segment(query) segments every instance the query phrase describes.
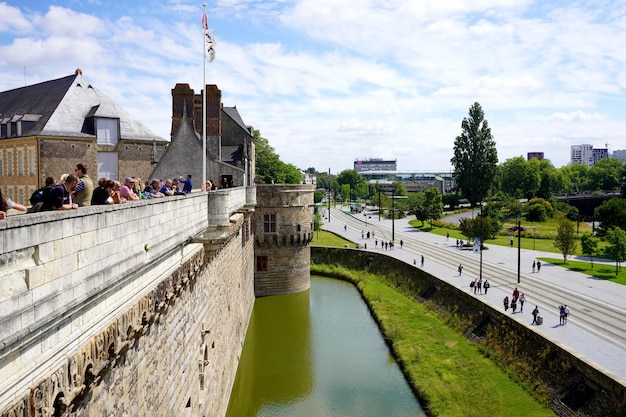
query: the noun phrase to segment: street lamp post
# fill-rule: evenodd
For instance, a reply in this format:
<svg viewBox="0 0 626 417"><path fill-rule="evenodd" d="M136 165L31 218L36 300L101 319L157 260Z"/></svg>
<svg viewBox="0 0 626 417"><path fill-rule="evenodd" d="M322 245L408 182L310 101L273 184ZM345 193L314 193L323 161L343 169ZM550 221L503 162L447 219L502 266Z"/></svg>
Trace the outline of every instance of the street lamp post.
<svg viewBox="0 0 626 417"><path fill-rule="evenodd" d="M381 219L382 204L381 201L381 195L380 186L377 181L378 195L378 201L379 223Z"/></svg>
<svg viewBox="0 0 626 417"><path fill-rule="evenodd" d="M329 167L328 172L329 176L328 187L328 221L330 224L331 214L331 190L330 177L331 171Z"/></svg>
<svg viewBox="0 0 626 417"><path fill-rule="evenodd" d="M519 219L517 223L518 239L518 259L517 282L519 285L520 281L520 277L521 259L521 222Z"/></svg>
<svg viewBox="0 0 626 417"><path fill-rule="evenodd" d="M482 281L483 269L483 233L484 235L483 228L483 218L482 205L482 201L481 199L480 206L480 217L481 215L480 224L480 240L479 244L480 256L480 264L479 277L479 281Z"/></svg>
<svg viewBox="0 0 626 417"><path fill-rule="evenodd" d="M395 191L392 187L392 242L395 242Z"/></svg>

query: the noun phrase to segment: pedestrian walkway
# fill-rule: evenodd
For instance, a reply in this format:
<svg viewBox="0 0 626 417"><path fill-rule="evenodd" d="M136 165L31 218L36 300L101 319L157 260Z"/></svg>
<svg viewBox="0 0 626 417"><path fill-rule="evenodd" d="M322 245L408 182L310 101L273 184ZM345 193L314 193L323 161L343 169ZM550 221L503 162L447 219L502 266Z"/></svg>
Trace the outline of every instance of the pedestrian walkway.
<svg viewBox="0 0 626 417"><path fill-rule="evenodd" d="M587 313L571 309L569 323L563 326L559 325L559 312L558 305L546 305L533 301L533 295L524 290L523 279L519 285L519 291L525 293L526 301L523 312L512 313L510 308L506 314L511 314L515 319L530 325L532 318L531 312L537 304L544 321L542 326L532 326L538 332L548 339L567 348L578 357L582 357L597 368L626 385L626 346L608 339L594 330L576 323L576 316ZM413 251L405 244L402 250L397 242L413 238L449 249L451 256L455 256L455 239L419 231L408 224L409 219L397 219L394 224L396 245L393 250L383 250L379 242L378 249L374 247L374 240L391 240L391 220L383 219L379 221L377 216L349 215L337 208L332 208L332 220L324 224L323 229L333 232L355 243L367 244L367 251L379 251L387 255L395 257L420 268L421 254ZM534 272L549 283L578 292L594 299L622 308L626 295L626 286L607 281L594 279L584 274L570 271L564 268L544 263L539 272ZM470 281L478 277L464 269L460 278L456 265L441 263L425 258L423 270L465 291L473 293L469 285ZM483 251L483 264L490 263L517 272L517 249L505 246L489 245L489 251ZM491 286L487 294L475 295L486 303L504 312L502 301L505 296L511 297L509 286L495 287ZM521 250L521 269L524 274L532 274L532 261L540 257L559 258L561 254L525 250ZM361 231L367 231L365 220L371 230L381 228L374 237L361 239ZM347 226L348 220L344 215L360 221L361 228ZM567 299L563 299L562 304L569 304ZM626 323L623 328L626 334Z"/></svg>

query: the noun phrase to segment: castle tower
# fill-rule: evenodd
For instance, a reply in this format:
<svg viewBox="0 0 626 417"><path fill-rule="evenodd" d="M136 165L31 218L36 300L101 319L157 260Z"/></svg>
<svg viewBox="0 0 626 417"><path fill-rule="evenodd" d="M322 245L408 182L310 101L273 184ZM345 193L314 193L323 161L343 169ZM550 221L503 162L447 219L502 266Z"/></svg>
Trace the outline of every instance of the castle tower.
<svg viewBox="0 0 626 417"><path fill-rule="evenodd" d="M177 83L175 87L171 90L172 94L172 125L170 135L174 136L182 124L183 116L185 113L187 118L193 122L194 120L194 90L190 88L189 84L183 83ZM200 113L200 121L202 117L202 113Z"/></svg>
<svg viewBox="0 0 626 417"><path fill-rule="evenodd" d="M313 237L314 227L314 185L257 185L256 190L257 206L254 213L255 235L255 297L299 292L310 288L310 248L309 244Z"/></svg>

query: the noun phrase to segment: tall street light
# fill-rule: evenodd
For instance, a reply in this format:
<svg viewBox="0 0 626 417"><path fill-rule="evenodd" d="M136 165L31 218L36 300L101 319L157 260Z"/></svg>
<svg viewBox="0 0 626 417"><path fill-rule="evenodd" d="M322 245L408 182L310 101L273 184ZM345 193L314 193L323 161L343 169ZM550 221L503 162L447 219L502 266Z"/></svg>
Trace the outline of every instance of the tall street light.
<svg viewBox="0 0 626 417"><path fill-rule="evenodd" d="M483 271L483 237L484 233L483 228L483 220L482 201L481 199L480 206L480 240L479 244L480 256L480 264L479 277L479 281L482 281Z"/></svg>
<svg viewBox="0 0 626 417"><path fill-rule="evenodd" d="M328 184L328 221L330 224L331 214L331 190L331 185L330 180L331 170L329 167L328 172L329 177Z"/></svg>
<svg viewBox="0 0 626 417"><path fill-rule="evenodd" d="M521 258L521 222L519 219L517 223L518 239L518 261L517 280L518 285L520 282L520 278Z"/></svg>
<svg viewBox="0 0 626 417"><path fill-rule="evenodd" d="M395 190L392 186L392 243L395 242Z"/></svg>

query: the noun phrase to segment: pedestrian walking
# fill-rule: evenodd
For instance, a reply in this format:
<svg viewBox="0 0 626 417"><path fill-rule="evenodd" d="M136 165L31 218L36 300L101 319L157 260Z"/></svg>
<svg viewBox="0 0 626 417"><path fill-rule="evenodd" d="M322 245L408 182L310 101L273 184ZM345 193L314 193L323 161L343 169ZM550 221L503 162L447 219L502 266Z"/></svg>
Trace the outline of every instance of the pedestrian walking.
<svg viewBox="0 0 626 417"><path fill-rule="evenodd" d="M520 312L523 312L524 305L525 301L525 297L524 293L521 293L519 298L520 306Z"/></svg>
<svg viewBox="0 0 626 417"><path fill-rule="evenodd" d="M450 239L449 238L449 232L447 232L446 236L446 240Z"/></svg>
<svg viewBox="0 0 626 417"><path fill-rule="evenodd" d="M474 280L470 282L469 286L472 290L473 288L474 293L476 292L475 285L476 284L475 280Z"/></svg>
<svg viewBox="0 0 626 417"><path fill-rule="evenodd" d="M503 300L503 303L505 311L508 311L509 305L509 300L508 296L505 296Z"/></svg>
<svg viewBox="0 0 626 417"><path fill-rule="evenodd" d="M378 245L378 241L376 238L375 243L375 247L376 249Z"/></svg>
<svg viewBox="0 0 626 417"><path fill-rule="evenodd" d="M401 239L400 244L402 250L403 244L403 240Z"/></svg>
<svg viewBox="0 0 626 417"><path fill-rule="evenodd" d="M562 305L560 306L559 307L559 325L564 325L565 323L565 310L563 305Z"/></svg>
<svg viewBox="0 0 626 417"><path fill-rule="evenodd" d="M478 293L478 294L482 294L482 279L479 279L477 283Z"/></svg>
<svg viewBox="0 0 626 417"><path fill-rule="evenodd" d="M534 261L533 260L532 268L532 272L535 273L536 266L536 262Z"/></svg>
<svg viewBox="0 0 626 417"><path fill-rule="evenodd" d="M519 291L517 287L516 286L512 294L512 298L517 299L519 296Z"/></svg>
<svg viewBox="0 0 626 417"><path fill-rule="evenodd" d="M513 243L514 239L512 234L510 237L510 246L513 247Z"/></svg>
<svg viewBox="0 0 626 417"><path fill-rule="evenodd" d="M424 257L425 256L421 255L421 265L422 269L424 265Z"/></svg>
<svg viewBox="0 0 626 417"><path fill-rule="evenodd" d="M518 299L516 298L512 298L511 303L511 308L513 313L516 313L517 303Z"/></svg>
<svg viewBox="0 0 626 417"><path fill-rule="evenodd" d="M364 231L361 231L361 239L365 238L364 237Z"/></svg>
<svg viewBox="0 0 626 417"><path fill-rule="evenodd" d="M463 275L462 274L463 267L462 264L459 264L458 268L459 276Z"/></svg>
<svg viewBox="0 0 626 417"><path fill-rule="evenodd" d="M539 261L537 261L537 273L539 273L541 266L541 262Z"/></svg>
<svg viewBox="0 0 626 417"><path fill-rule="evenodd" d="M347 231L347 225L344 225L344 231Z"/></svg>
<svg viewBox="0 0 626 417"><path fill-rule="evenodd" d="M415 267L416 265L416 260L414 257L413 264Z"/></svg>
<svg viewBox="0 0 626 417"><path fill-rule="evenodd" d="M485 294L486 295L488 291L489 287L490 289L490 284L487 279L486 279L483 285L484 290Z"/></svg>
<svg viewBox="0 0 626 417"><path fill-rule="evenodd" d="M537 320L537 318L539 314L538 306L536 306L532 312L533 317L533 321L532 321L531 325L539 324Z"/></svg>
<svg viewBox="0 0 626 417"><path fill-rule="evenodd" d="M564 314L565 312L564 319L564 324L566 324L568 320L569 311L570 311L568 306L566 305L564 305Z"/></svg>

